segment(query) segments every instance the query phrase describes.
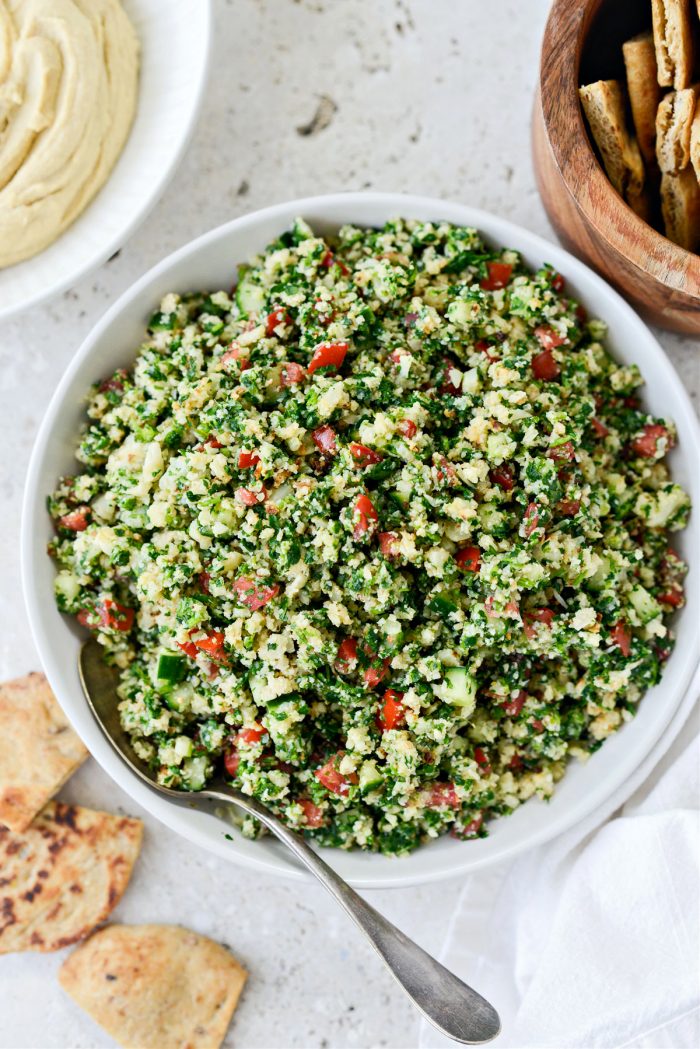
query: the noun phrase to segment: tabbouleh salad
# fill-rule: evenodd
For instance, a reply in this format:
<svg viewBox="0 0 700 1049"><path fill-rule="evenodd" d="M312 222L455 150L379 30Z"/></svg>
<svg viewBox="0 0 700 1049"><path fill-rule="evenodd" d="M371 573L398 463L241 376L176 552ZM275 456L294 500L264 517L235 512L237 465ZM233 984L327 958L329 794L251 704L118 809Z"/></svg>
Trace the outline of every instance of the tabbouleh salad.
<svg viewBox="0 0 700 1049"><path fill-rule="evenodd" d="M684 565L669 545L669 532L684 527L690 506L685 492L671 481L663 458L674 442L673 423L649 416L638 399L639 370L615 363L603 346L605 327L569 298L564 278L547 265L533 274L515 251L488 248L475 230L442 223L396 220L377 230L348 226L324 240L301 219L240 273L234 291L164 296L131 370L120 370L93 389L77 457L84 472L63 479L48 504L58 532L49 549L57 562L57 605L93 632L120 673L120 718L160 783L196 792L222 773L320 844L401 854L448 831L461 840L485 835L488 819L509 813L532 795L549 798L570 757L585 759L633 715L645 690L657 682L673 644L666 618L683 603ZM244 820L244 834L261 833L254 819Z"/></svg>

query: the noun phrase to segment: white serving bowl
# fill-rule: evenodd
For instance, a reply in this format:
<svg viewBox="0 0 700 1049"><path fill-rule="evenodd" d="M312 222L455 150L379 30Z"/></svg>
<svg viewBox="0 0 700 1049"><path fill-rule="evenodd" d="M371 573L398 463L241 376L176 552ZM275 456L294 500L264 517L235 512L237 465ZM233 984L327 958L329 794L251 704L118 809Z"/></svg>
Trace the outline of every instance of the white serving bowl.
<svg viewBox="0 0 700 1049"><path fill-rule="evenodd" d="M34 305L68 287L109 258L122 245L142 221L163 192L183 154L195 124L206 80L211 30L211 0L121 0L133 24L141 45L139 94L134 122L123 150L104 186L86 209L56 241L34 257L0 271L0 319Z"/></svg>
<svg viewBox="0 0 700 1049"><path fill-rule="evenodd" d="M232 828L214 816L173 805L141 783L117 757L98 729L82 696L77 671L77 656L84 633L71 618L57 612L51 592L55 569L45 550L53 531L44 503L60 475L75 471L74 450L89 384L133 360L148 319L162 296L169 291L230 288L238 264L260 251L300 214L318 231L330 231L344 223L379 225L396 216L447 221L477 227L492 242L518 249L532 268L550 261L593 316L601 316L610 326L609 346L618 361L638 363L647 380L645 399L654 414L675 419L680 443L670 456L674 477L690 491L696 506L700 505L700 475L697 469L700 432L687 395L655 338L623 299L588 268L560 248L508 222L472 208L442 201L396 194L366 193L317 197L274 206L219 227L171 255L143 277L106 313L74 357L49 407L34 448L25 491L22 562L25 593L36 642L50 683L70 720L98 762L142 806L188 840L234 862L263 871L297 877L302 875L283 847L270 837L253 843L235 832L232 842L224 837ZM446 836L401 859L326 849L327 858L343 877L360 887L400 886L458 875L503 859L551 838L577 823L609 797L651 752L684 696L699 656L700 597L697 585L690 585L687 606L677 617L677 644L660 684L647 693L634 720L613 736L584 766L573 761L549 804L533 798L509 817L490 822L488 838L461 842ZM698 572L700 514L695 513L687 530L677 536L677 548Z"/></svg>

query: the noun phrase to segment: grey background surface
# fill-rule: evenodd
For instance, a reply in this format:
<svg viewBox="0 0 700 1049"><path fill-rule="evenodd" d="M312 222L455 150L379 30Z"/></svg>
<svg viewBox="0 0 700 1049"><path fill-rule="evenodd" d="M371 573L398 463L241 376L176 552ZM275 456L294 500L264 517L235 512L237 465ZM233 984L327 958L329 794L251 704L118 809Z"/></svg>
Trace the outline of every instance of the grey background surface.
<svg viewBox="0 0 700 1049"><path fill-rule="evenodd" d="M0 438L4 452L0 467L0 680L38 667L20 592L18 554L23 480L34 435L64 367L88 331L120 293L163 256L204 231L242 213L278 201L315 193L368 188L428 194L466 202L502 215L548 237L553 237L535 187L530 157L529 121L548 0L215 0L216 25L209 83L197 131L184 161L158 206L113 260L58 298L0 328ZM79 802L142 816L146 824L145 846L130 887L114 918L129 922L181 922L228 944L250 972L250 980L225 1045L242 1047L415 1046L419 1027L411 1007L336 907L314 886L296 886L240 870L195 849L140 811L91 761L73 779L62 795ZM0 1045L5 1048L110 1046L110 1040L62 993L54 976L63 955L25 955L0 958ZM368 893L369 899L431 952L440 949L461 884L457 881L421 888ZM700 385L697 342L665 334L659 338L695 397Z"/></svg>

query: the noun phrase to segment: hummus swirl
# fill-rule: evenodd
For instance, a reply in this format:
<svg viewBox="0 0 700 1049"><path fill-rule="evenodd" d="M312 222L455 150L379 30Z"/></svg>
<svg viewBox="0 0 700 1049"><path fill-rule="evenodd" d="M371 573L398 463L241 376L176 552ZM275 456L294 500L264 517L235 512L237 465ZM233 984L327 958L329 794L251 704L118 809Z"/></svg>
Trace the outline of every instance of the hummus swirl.
<svg viewBox="0 0 700 1049"><path fill-rule="evenodd" d="M0 0L0 269L33 256L49 245L76 219L104 184L125 143L135 112L138 83L139 39L118 0Z"/></svg>

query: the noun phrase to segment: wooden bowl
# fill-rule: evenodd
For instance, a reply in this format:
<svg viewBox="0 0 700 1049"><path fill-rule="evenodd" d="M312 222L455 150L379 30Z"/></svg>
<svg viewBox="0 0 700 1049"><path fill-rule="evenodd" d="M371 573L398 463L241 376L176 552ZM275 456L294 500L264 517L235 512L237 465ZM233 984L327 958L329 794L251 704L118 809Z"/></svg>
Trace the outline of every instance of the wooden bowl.
<svg viewBox="0 0 700 1049"><path fill-rule="evenodd" d="M620 4L618 0L554 0L545 30L541 57L540 80L533 115L533 157L540 193L551 221L564 244L604 276L650 320L670 330L700 335L700 257L675 245L634 213L611 185L591 145L578 97L579 83L624 76L621 47L623 41L650 25L650 4Z"/></svg>

